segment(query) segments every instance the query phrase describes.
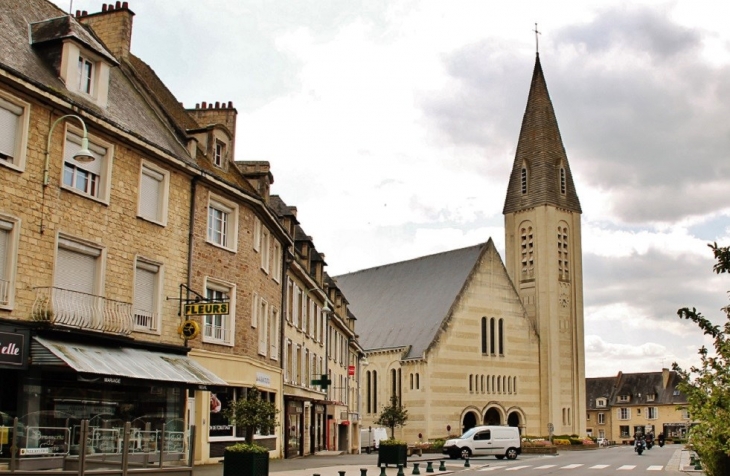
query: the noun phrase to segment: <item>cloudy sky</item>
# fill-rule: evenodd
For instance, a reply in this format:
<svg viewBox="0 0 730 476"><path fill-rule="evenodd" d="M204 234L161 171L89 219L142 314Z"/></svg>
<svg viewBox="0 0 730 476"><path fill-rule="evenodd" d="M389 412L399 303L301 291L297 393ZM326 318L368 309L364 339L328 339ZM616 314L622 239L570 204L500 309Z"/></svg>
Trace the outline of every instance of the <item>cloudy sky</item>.
<svg viewBox="0 0 730 476"><path fill-rule="evenodd" d="M326 258L333 275L467 246L493 238L503 256L504 240L502 208L535 59L535 21L538 25L540 57L584 213L583 224L586 373L590 378L625 372L658 371L676 361L685 368L698 363L697 348L706 342L697 327L676 317L678 307L693 306L720 324L730 283L726 275L713 275L710 242L730 244L730 33L730 1L487 1L195 0L131 0L130 7L135 13L132 51L150 65L187 108L201 102L232 101L238 112L236 160L269 160L275 179L273 191L298 209L299 220ZM74 0L73 10L101 11L99 0ZM53 0L66 11L71 0Z"/></svg>

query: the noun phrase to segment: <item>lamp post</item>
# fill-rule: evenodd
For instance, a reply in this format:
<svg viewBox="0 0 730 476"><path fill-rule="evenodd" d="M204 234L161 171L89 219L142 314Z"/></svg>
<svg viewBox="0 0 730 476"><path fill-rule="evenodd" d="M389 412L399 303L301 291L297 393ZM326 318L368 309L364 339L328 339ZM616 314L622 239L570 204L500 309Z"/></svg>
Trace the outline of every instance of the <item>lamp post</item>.
<svg viewBox="0 0 730 476"><path fill-rule="evenodd" d="M54 128L59 122L67 118L75 118L81 125L83 132L81 140L81 148L73 156L78 162L85 163L92 162L95 158L89 149L89 143L87 129L85 123L81 117L72 114L68 114L60 117L53 123L49 131L45 153L45 163L43 175L43 186L46 187L49 183L50 156L51 140Z"/></svg>

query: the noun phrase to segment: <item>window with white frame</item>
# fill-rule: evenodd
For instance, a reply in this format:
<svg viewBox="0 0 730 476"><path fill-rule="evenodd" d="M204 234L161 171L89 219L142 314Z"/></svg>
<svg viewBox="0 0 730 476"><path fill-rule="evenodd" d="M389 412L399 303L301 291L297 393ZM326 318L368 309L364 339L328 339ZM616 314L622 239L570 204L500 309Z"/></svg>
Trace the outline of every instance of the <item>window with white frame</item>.
<svg viewBox="0 0 730 476"><path fill-rule="evenodd" d="M13 297L16 255L17 249L18 231L19 225L17 220L13 218L0 216L0 307L5 308L11 307L13 303Z"/></svg>
<svg viewBox="0 0 730 476"><path fill-rule="evenodd" d="M656 395L657 394L651 393L650 393L646 395L647 402L651 402L655 401Z"/></svg>
<svg viewBox="0 0 730 476"><path fill-rule="evenodd" d="M607 399L602 397L603 398L597 398L596 401L596 407L599 408L605 408L607 404Z"/></svg>
<svg viewBox="0 0 730 476"><path fill-rule="evenodd" d="M80 194L104 201L108 201L109 191L109 168L113 148L110 144L104 143L98 139L89 137L89 149L94 157L94 161L82 163L76 160L74 156L81 148L81 134L70 127L67 132L64 150L64 158L62 183L65 188Z"/></svg>
<svg viewBox="0 0 730 476"><path fill-rule="evenodd" d="M68 298L69 305L73 301L80 305L89 304L88 310L94 308L95 300L91 296L95 295L101 287L101 262L103 254L101 248L76 240L70 237L59 236L54 283L55 287L89 296L75 295L73 300ZM87 299L89 302L81 303Z"/></svg>
<svg viewBox="0 0 730 476"><path fill-rule="evenodd" d="M93 95L94 72L95 66L93 61L79 54L78 61L78 91L89 95Z"/></svg>
<svg viewBox="0 0 730 476"><path fill-rule="evenodd" d="M682 409L681 412L681 418L684 420L689 420L690 418L690 414L688 410L686 409Z"/></svg>
<svg viewBox="0 0 730 476"><path fill-rule="evenodd" d="M618 419L621 420L628 420L632 417L631 416L630 408L623 407L618 409Z"/></svg>
<svg viewBox="0 0 730 476"><path fill-rule="evenodd" d="M216 139L214 144L213 159L213 164L217 167L223 167L226 149L226 145L223 141Z"/></svg>
<svg viewBox="0 0 730 476"><path fill-rule="evenodd" d="M253 247L254 251L260 251L261 243L261 233L262 223L258 217L254 217L253 243Z"/></svg>
<svg viewBox="0 0 730 476"><path fill-rule="evenodd" d="M605 424L605 414L602 412L601 412L597 414L597 423L600 424Z"/></svg>
<svg viewBox="0 0 730 476"><path fill-rule="evenodd" d="M210 302L228 302L229 314L205 315L203 330L203 341L206 342L225 345L232 345L233 341L233 328L235 308L234 295L235 297L235 288L233 285L219 281L214 281L209 279L206 283L206 300Z"/></svg>
<svg viewBox="0 0 730 476"><path fill-rule="evenodd" d="M274 360L278 360L279 346L279 310L272 306L271 309L271 314L269 322L270 330L269 332L270 336L270 351L269 355L270 359Z"/></svg>
<svg viewBox="0 0 730 476"><path fill-rule="evenodd" d="M134 307L134 324L135 330L153 332L157 332L159 328L159 300L161 277L161 265L138 258L137 257L135 271L135 287L133 303Z"/></svg>
<svg viewBox="0 0 730 476"><path fill-rule="evenodd" d="M301 347L298 343L294 351L293 365L292 372L293 384L299 385L301 381Z"/></svg>
<svg viewBox="0 0 730 476"><path fill-rule="evenodd" d="M268 340L269 324L268 320L269 306L267 301L263 299L259 299L257 316L258 324L258 353L266 357L269 343Z"/></svg>
<svg viewBox="0 0 730 476"><path fill-rule="evenodd" d="M291 279L287 277L287 307L286 318L287 322L291 324L293 322L292 315L293 317L293 312L294 306L293 308L294 296L294 289L295 285Z"/></svg>
<svg viewBox="0 0 730 476"><path fill-rule="evenodd" d="M270 232L266 227L262 227L261 246L261 268L264 272L269 273L270 257Z"/></svg>
<svg viewBox="0 0 730 476"><path fill-rule="evenodd" d="M291 340L287 339L285 348L284 363L284 378L285 382L291 382L292 378L293 360L293 344Z"/></svg>
<svg viewBox="0 0 730 476"><path fill-rule="evenodd" d="M23 170L25 166L26 146L28 130L30 105L11 96L7 95L0 91L0 164L19 170Z"/></svg>
<svg viewBox="0 0 730 476"><path fill-rule="evenodd" d="M630 396L628 395L619 395L617 399L618 402L622 402L624 403L629 402L630 398Z"/></svg>
<svg viewBox="0 0 730 476"><path fill-rule="evenodd" d="M208 208L207 241L212 244L219 246L235 252L237 245L237 230L238 206L221 198L212 196L209 199Z"/></svg>
<svg viewBox="0 0 730 476"><path fill-rule="evenodd" d="M138 216L145 219L162 225L166 224L167 207L167 203L169 183L169 172L147 163L143 163L141 168L138 210Z"/></svg>
<svg viewBox="0 0 730 476"><path fill-rule="evenodd" d="M647 419L651 419L651 420L659 418L658 417L658 408L656 407L648 407L647 410Z"/></svg>
<svg viewBox="0 0 730 476"><path fill-rule="evenodd" d="M281 245L278 240L272 239L273 244L272 247L272 255L271 270L270 270L272 277L276 282L280 282L282 271L282 256Z"/></svg>

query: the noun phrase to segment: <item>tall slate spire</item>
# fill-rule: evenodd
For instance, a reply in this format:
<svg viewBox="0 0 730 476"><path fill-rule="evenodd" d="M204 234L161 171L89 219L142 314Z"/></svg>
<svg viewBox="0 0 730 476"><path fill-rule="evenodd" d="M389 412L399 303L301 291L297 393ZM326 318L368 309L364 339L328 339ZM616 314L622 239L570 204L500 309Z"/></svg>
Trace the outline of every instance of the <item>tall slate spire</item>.
<svg viewBox="0 0 730 476"><path fill-rule="evenodd" d="M558 125L541 66L538 52L536 59L532 80L519 138L503 211L504 214L544 205L551 205L581 214L580 203L576 192Z"/></svg>

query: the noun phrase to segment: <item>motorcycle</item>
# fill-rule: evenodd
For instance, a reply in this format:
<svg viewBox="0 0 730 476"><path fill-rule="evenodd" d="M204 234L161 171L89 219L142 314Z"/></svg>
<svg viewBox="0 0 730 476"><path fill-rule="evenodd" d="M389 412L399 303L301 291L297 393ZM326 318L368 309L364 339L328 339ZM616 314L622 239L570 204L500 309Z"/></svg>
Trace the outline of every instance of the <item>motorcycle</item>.
<svg viewBox="0 0 730 476"><path fill-rule="evenodd" d="M665 442L663 436L664 435L660 435L658 439L658 441L659 447L663 447Z"/></svg>
<svg viewBox="0 0 730 476"><path fill-rule="evenodd" d="M634 446L635 452L637 452L641 456L645 448L645 443L642 439L637 439L635 443L635 448Z"/></svg>

